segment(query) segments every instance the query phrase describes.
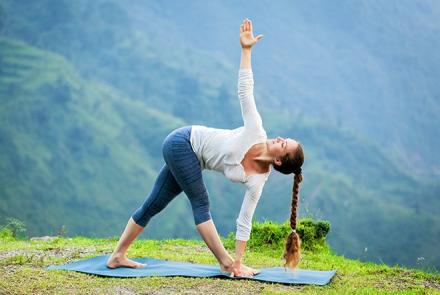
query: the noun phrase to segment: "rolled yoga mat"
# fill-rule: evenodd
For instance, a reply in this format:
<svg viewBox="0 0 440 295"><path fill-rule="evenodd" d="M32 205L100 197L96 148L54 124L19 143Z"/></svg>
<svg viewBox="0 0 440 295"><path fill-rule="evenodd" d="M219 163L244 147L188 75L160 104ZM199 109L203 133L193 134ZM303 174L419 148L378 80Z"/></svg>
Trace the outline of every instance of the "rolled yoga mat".
<svg viewBox="0 0 440 295"><path fill-rule="evenodd" d="M325 285L329 283L331 279L335 274L337 270L327 271L306 270L298 269L293 272L282 267L264 268L259 270L262 271L250 278L238 277L232 277L227 273L222 273L218 265L210 265L168 261L150 258L135 258L131 260L148 264L145 268L139 268L135 269L126 267L111 269L106 266L106 262L109 256L103 255L92 258L58 266L53 265L48 267L47 270L71 270L84 273L112 277L121 277L125 278L136 277L167 276L202 277L211 277L235 279L246 279L287 284L304 284Z"/></svg>

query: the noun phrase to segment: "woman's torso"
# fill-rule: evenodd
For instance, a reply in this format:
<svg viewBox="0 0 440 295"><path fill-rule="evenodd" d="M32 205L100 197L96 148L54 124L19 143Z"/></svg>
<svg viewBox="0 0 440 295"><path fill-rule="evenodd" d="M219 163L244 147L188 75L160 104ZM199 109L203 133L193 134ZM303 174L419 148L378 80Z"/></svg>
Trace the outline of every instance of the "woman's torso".
<svg viewBox="0 0 440 295"><path fill-rule="evenodd" d="M220 129L197 125L193 125L191 133L191 145L203 169L213 170L221 172L229 179L235 182L246 182L251 175L254 167L245 164L250 160L245 156L255 145L265 143L267 138L266 132L262 129L249 131L245 127L241 127L234 129ZM243 164L247 166L247 176Z"/></svg>

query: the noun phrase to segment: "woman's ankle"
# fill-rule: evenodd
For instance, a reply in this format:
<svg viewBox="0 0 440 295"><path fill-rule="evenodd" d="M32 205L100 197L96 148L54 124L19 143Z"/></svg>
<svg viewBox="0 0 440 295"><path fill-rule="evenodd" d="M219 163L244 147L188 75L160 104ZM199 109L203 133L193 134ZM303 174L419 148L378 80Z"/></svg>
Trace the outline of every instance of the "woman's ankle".
<svg viewBox="0 0 440 295"><path fill-rule="evenodd" d="M112 258L125 258L126 254L127 253L119 252L113 252L111 255Z"/></svg>

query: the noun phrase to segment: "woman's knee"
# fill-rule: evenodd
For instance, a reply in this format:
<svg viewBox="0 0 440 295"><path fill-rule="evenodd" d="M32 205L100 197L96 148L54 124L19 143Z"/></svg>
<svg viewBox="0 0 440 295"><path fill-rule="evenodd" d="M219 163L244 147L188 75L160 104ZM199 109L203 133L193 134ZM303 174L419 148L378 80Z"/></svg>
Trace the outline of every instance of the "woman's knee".
<svg viewBox="0 0 440 295"><path fill-rule="evenodd" d="M149 216L144 214L141 209L137 209L133 214L131 217L137 225L144 227L150 222L148 221L152 218Z"/></svg>
<svg viewBox="0 0 440 295"><path fill-rule="evenodd" d="M211 219L210 206L210 204L209 199L207 194L202 194L196 199L194 199L190 200L194 217L194 220L196 225Z"/></svg>
<svg viewBox="0 0 440 295"><path fill-rule="evenodd" d="M208 220L212 219L212 217L208 206L207 210L206 208L199 209L195 211L193 210L194 215L194 219L195 225L208 221Z"/></svg>

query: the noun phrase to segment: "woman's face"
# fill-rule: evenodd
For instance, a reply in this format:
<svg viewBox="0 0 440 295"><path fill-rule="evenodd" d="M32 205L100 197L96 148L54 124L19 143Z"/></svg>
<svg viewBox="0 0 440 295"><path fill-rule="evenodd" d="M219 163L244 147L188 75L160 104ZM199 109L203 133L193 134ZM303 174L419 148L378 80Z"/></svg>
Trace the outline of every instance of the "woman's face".
<svg viewBox="0 0 440 295"><path fill-rule="evenodd" d="M272 139L268 139L268 150L271 155L275 157L280 159L286 155L288 154L293 157L298 146L298 142L296 140L288 138L277 137L277 138Z"/></svg>

